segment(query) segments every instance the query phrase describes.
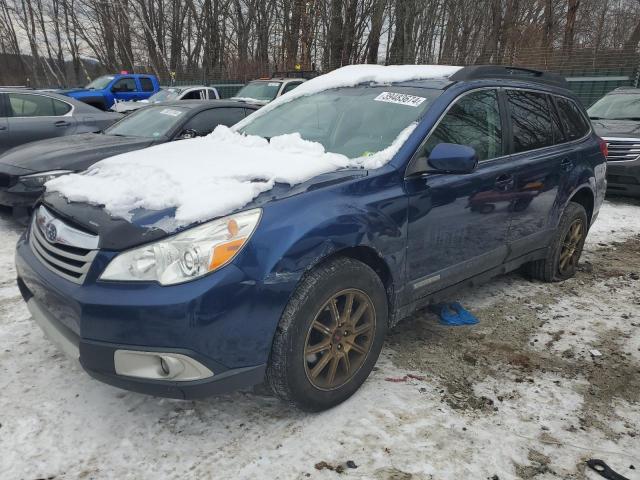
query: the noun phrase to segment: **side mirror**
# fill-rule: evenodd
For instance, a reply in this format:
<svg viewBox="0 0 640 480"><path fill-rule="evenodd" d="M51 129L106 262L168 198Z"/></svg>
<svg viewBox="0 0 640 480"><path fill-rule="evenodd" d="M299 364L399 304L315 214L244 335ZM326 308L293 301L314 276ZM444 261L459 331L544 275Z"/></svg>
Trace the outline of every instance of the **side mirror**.
<svg viewBox="0 0 640 480"><path fill-rule="evenodd" d="M182 131L180 135L179 134L178 139L190 139L194 138L198 136L198 134L195 130L191 129L187 129L187 130Z"/></svg>
<svg viewBox="0 0 640 480"><path fill-rule="evenodd" d="M471 147L459 144L441 143L434 147L427 161L429 167L434 171L439 173L462 174L472 173L476 168L478 164L478 157L476 151Z"/></svg>

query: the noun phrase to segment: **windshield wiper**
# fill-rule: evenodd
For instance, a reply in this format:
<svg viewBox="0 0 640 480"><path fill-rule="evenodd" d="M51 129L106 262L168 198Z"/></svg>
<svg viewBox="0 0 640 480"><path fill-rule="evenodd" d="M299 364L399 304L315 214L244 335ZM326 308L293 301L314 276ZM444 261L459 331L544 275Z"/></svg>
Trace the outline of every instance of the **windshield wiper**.
<svg viewBox="0 0 640 480"><path fill-rule="evenodd" d="M592 120L602 120L605 118L601 117L594 116L590 116L588 117Z"/></svg>
<svg viewBox="0 0 640 480"><path fill-rule="evenodd" d="M621 117L619 118L612 118L609 120L625 120L636 121L640 121L640 117Z"/></svg>

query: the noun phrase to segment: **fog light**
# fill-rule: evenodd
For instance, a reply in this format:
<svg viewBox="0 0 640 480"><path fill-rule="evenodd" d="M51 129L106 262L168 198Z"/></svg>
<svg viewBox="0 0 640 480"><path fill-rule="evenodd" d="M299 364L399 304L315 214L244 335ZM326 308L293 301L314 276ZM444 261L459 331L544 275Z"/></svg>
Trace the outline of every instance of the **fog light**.
<svg viewBox="0 0 640 480"><path fill-rule="evenodd" d="M117 350L114 354L114 367L117 375L149 379L180 381L190 381L203 379L213 376L213 372L205 366L192 358L182 354L158 352L149 352L125 350Z"/></svg>

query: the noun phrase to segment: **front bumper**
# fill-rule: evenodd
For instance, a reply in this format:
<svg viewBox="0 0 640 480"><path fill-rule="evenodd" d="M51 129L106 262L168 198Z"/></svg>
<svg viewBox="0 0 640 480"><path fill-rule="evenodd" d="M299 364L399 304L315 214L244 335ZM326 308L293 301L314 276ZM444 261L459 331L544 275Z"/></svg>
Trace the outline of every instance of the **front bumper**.
<svg viewBox="0 0 640 480"><path fill-rule="evenodd" d="M100 252L96 257L84 283L80 285L64 279L41 264L23 236L17 245L16 266L20 290L35 320L47 335L71 357L77 359L85 370L96 379L124 389L155 395L183 399L205 397L262 383L274 332L289 295L288 291L261 291L255 282L248 281L242 271L232 265L200 280L170 287L151 285L98 282L97 278L108 262L109 253ZM115 358L117 351L140 352L156 355L186 356L212 372L211 377L195 380L157 380L118 374Z"/></svg>
<svg viewBox="0 0 640 480"><path fill-rule="evenodd" d="M640 158L632 161L609 161L607 164L607 182L608 180L607 192L613 194L632 196L636 196L640 197Z"/></svg>
<svg viewBox="0 0 640 480"><path fill-rule="evenodd" d="M12 182L12 184L0 186L0 205L16 209L22 209L24 210L32 208L33 206L44 191L44 187L39 188L29 189L20 183Z"/></svg>
<svg viewBox="0 0 640 480"><path fill-rule="evenodd" d="M93 377L103 382L123 389L156 396L181 399L196 399L229 392L262 383L267 365L261 365L225 370L218 374L213 374L206 379L186 381L154 380L118 375L113 360L118 351L131 351L131 345L118 345L84 340L56 319L34 298L24 291L26 287L21 284L21 290L27 298L27 305L32 317L48 338L60 348L70 359L78 361L86 372ZM198 357L197 353L183 349L173 349L169 352L190 358ZM139 352L153 352L153 350L138 349Z"/></svg>

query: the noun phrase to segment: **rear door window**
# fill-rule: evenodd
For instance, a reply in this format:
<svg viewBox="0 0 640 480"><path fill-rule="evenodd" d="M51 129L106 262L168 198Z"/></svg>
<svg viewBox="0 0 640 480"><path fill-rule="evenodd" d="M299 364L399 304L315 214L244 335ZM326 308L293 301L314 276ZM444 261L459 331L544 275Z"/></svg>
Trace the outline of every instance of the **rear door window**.
<svg viewBox="0 0 640 480"><path fill-rule="evenodd" d="M289 82L283 89L282 94L284 94L294 89L299 86L302 82Z"/></svg>
<svg viewBox="0 0 640 480"><path fill-rule="evenodd" d="M507 90L506 93L509 105L512 128L514 153L519 153L549 146L554 144L550 106L547 100L547 95L535 92L516 90Z"/></svg>
<svg viewBox="0 0 640 480"><path fill-rule="evenodd" d="M564 142L567 140L565 134L565 129L560 118L558 111L554 102L554 98L551 96L547 96L550 108L551 114L552 125L554 140L555 144L559 144Z"/></svg>
<svg viewBox="0 0 640 480"><path fill-rule="evenodd" d="M129 77L125 77L120 79L115 82L112 88L112 91L127 92L136 92L136 84L134 78Z"/></svg>
<svg viewBox="0 0 640 480"><path fill-rule="evenodd" d="M154 88L153 83L151 79L147 77L140 77L139 79L142 91L148 92L153 91L154 91Z"/></svg>
<svg viewBox="0 0 640 480"><path fill-rule="evenodd" d="M466 95L454 103L433 132L418 155L428 157L432 149L440 143L449 143L465 145L474 148L480 161L495 158L503 155L502 128L497 94L496 90L480 90Z"/></svg>
<svg viewBox="0 0 640 480"><path fill-rule="evenodd" d="M244 108L216 108L203 111L197 114L184 125L184 130L194 130L201 135L209 133L217 126L220 125L232 126L233 125L245 117Z"/></svg>
<svg viewBox="0 0 640 480"><path fill-rule="evenodd" d="M572 101L568 99L557 96L556 101L560 117L564 125L568 141L575 140L584 137L589 131L590 127L585 117L581 112L578 106Z"/></svg>
<svg viewBox="0 0 640 480"><path fill-rule="evenodd" d="M18 117L60 116L66 114L71 110L71 106L65 102L42 95L38 95L17 93L8 93L8 100L9 116Z"/></svg>

